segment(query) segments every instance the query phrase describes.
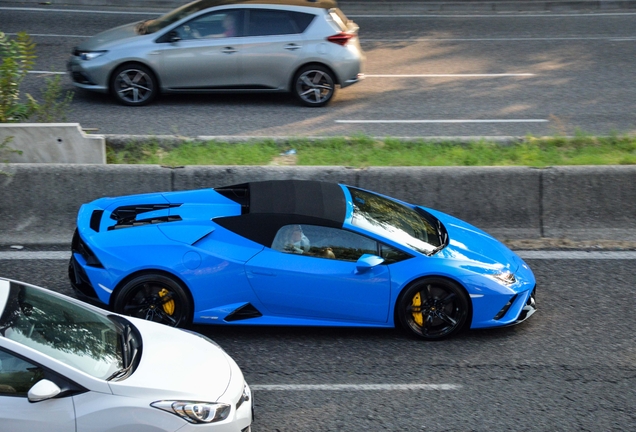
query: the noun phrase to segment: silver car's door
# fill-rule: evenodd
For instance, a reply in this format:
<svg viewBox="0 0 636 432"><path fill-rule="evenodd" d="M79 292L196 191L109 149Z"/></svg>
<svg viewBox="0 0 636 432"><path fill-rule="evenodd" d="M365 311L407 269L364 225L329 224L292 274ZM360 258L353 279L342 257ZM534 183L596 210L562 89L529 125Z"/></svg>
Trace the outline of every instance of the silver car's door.
<svg viewBox="0 0 636 432"><path fill-rule="evenodd" d="M75 432L75 416L72 397L61 397L44 400L33 403L28 400L27 393L44 376L45 372L42 368L11 353L0 349L0 431L21 432Z"/></svg>
<svg viewBox="0 0 636 432"><path fill-rule="evenodd" d="M246 86L252 88L275 89L285 89L291 81L293 72L297 68L305 54L306 47L302 33L316 16L310 14L281 10L252 8L247 11L246 40L241 52L241 69L242 79Z"/></svg>
<svg viewBox="0 0 636 432"><path fill-rule="evenodd" d="M157 54L161 55L159 75L164 88L179 90L199 90L225 88L231 88L241 84L241 79L239 75L239 58L242 44L244 40L242 34L243 10L223 10L199 16L179 26L172 30L180 40L174 42L166 41L158 44Z"/></svg>

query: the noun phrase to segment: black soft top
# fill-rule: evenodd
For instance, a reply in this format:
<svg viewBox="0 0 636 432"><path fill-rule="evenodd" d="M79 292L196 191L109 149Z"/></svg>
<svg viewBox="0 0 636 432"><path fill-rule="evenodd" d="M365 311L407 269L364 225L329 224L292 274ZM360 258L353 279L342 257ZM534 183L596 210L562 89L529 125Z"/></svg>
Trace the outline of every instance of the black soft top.
<svg viewBox="0 0 636 432"><path fill-rule="evenodd" d="M277 232L283 226L291 224L308 224L341 228L346 215L346 203L344 193L340 185L336 183L301 180L274 180L270 181L253 182L217 188L214 190L241 205L241 216L215 218L214 222L242 236L266 246L270 247Z"/></svg>

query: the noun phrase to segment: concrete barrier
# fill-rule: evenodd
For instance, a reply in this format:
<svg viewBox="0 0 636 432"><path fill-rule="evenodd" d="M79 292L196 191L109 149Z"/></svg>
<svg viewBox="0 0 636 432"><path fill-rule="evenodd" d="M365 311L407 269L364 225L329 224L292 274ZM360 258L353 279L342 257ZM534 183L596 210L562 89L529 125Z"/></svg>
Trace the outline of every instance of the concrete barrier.
<svg viewBox="0 0 636 432"><path fill-rule="evenodd" d="M0 144L10 138L6 143L12 149L17 150L21 153L10 153L7 157L9 162L16 163L64 163L87 164L106 164L106 144L104 135L89 135L83 132L79 123L0 123Z"/></svg>
<svg viewBox="0 0 636 432"><path fill-rule="evenodd" d="M548 237L569 238L575 240L636 240L636 166L588 167L557 167L542 169L523 167L374 167L366 169L353 169L342 167L191 166L180 168L164 168L154 165L8 164L0 165L0 176L0 244L69 243L74 229L76 214L81 204L100 197L221 186L268 179L310 179L340 182L372 190L449 213L471 223L503 240Z"/></svg>

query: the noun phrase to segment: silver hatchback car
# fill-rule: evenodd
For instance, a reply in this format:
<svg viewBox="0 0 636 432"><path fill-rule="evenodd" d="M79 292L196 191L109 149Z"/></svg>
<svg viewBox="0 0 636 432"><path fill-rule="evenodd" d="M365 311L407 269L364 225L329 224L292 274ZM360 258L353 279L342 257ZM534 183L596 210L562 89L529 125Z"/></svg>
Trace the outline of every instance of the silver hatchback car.
<svg viewBox="0 0 636 432"><path fill-rule="evenodd" d="M76 87L111 94L122 104L136 106L148 104L160 93L249 92L290 92L304 105L314 107L323 106L331 100L337 86L345 87L357 82L363 77L362 66L365 58L358 39L358 26L346 17L333 0L196 0L157 18L121 26L95 35L75 48L66 67Z"/></svg>

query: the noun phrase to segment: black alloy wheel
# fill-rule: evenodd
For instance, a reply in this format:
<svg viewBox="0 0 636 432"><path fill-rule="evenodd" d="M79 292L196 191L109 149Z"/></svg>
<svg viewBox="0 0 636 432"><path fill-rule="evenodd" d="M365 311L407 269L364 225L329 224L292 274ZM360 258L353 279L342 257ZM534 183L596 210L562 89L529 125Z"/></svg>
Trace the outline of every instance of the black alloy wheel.
<svg viewBox="0 0 636 432"><path fill-rule="evenodd" d="M324 67L319 65L312 65L300 69L294 78L292 91L295 96L303 105L311 107L320 107L326 105L331 99L335 92L335 80L331 71Z"/></svg>
<svg viewBox="0 0 636 432"><path fill-rule="evenodd" d="M431 341L442 340L455 334L463 328L469 315L469 299L464 289L455 282L442 278L426 278L413 284L403 292L397 304L397 313L400 323L414 335L419 338Z"/></svg>
<svg viewBox="0 0 636 432"><path fill-rule="evenodd" d="M142 106L148 104L156 97L159 90L158 85L153 73L145 66L137 64L131 65L122 65L114 72L111 80L110 89L114 97L122 104L130 106Z"/></svg>
<svg viewBox="0 0 636 432"><path fill-rule="evenodd" d="M192 303L181 283L174 279L165 275L157 274L146 274L136 277L127 282L117 293L113 305L114 311L121 314L161 323L174 327L184 327L190 324L192 313Z"/></svg>

